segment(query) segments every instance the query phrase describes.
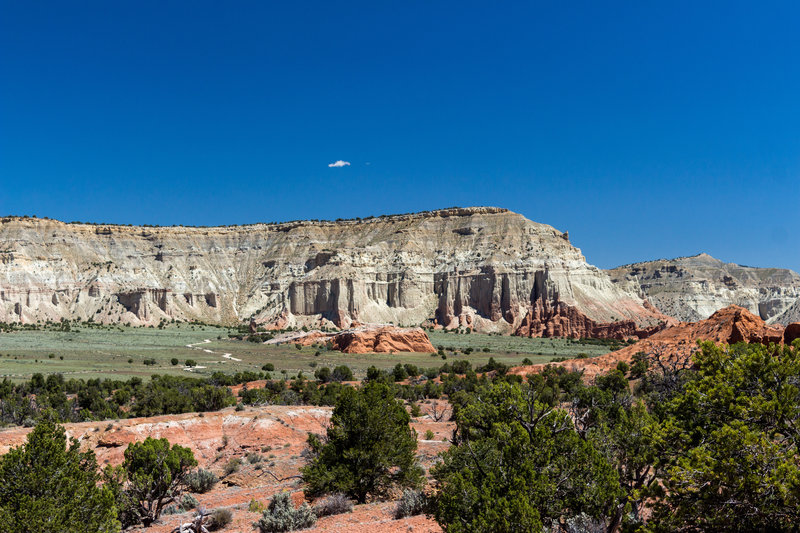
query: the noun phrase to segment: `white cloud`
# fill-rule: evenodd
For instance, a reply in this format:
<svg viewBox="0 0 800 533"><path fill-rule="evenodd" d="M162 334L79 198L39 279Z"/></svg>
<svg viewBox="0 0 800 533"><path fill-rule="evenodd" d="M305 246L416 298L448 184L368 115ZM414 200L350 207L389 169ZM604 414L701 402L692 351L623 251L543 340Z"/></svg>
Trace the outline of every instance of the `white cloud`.
<svg viewBox="0 0 800 533"><path fill-rule="evenodd" d="M345 161L341 160L337 160L336 162L328 164L328 167L335 168L340 168L346 166L350 166L350 162Z"/></svg>

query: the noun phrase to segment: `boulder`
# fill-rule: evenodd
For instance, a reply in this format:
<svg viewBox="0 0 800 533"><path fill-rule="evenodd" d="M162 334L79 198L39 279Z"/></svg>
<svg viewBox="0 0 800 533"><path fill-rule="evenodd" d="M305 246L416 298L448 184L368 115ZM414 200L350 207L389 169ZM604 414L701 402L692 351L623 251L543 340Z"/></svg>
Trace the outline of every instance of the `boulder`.
<svg viewBox="0 0 800 533"><path fill-rule="evenodd" d="M796 322L788 325L784 331L783 341L787 344L791 344L795 340L800 338L800 322Z"/></svg>
<svg viewBox="0 0 800 533"><path fill-rule="evenodd" d="M324 332L316 330L305 332L294 332L280 335L268 341L267 344L300 344L306 346L316 344L327 344L330 348L347 353L396 353L407 352L432 353L436 351L424 330L420 328L404 328L388 325L363 325L358 327L339 332Z"/></svg>

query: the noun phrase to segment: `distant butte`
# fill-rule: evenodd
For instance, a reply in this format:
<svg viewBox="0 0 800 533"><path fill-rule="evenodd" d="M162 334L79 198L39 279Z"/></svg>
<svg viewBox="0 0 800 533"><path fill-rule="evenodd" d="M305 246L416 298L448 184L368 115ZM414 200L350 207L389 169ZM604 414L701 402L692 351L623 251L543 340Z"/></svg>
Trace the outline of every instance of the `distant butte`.
<svg viewBox="0 0 800 533"><path fill-rule="evenodd" d="M787 269L750 267L721 261L704 253L698 255L667 260L658 260L622 266L607 271L614 282L629 290L637 292L664 313L683 321L695 321L705 319L717 311L729 305L740 305L769 323L785 324L800 321L800 274Z"/></svg>

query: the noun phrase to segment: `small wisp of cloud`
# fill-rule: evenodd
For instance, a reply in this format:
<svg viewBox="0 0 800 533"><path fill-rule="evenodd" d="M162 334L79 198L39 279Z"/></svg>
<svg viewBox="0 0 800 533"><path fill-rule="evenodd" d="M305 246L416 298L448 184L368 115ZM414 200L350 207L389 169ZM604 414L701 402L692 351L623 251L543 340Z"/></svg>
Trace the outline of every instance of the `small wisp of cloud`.
<svg viewBox="0 0 800 533"><path fill-rule="evenodd" d="M336 162L328 164L328 167L333 168L339 168L347 166L350 166L350 162L341 160L337 160Z"/></svg>

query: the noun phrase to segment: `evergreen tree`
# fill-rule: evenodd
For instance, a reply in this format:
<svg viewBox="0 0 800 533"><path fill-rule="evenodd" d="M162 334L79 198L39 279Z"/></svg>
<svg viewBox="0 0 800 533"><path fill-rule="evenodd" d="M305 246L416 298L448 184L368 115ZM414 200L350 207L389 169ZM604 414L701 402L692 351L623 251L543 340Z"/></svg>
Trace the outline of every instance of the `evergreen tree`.
<svg viewBox="0 0 800 533"><path fill-rule="evenodd" d="M409 426L410 418L401 401L395 399L390 388L382 383L369 383L361 389L343 388L335 406L325 441L313 435L309 436L309 442L316 457L302 471L303 477L309 487L308 494L318 494L326 492L343 492L364 504L368 495L383 496L393 487L398 486L406 487L419 485L422 473L415 457L417 447L416 432Z"/></svg>
<svg viewBox="0 0 800 533"><path fill-rule="evenodd" d="M64 428L56 424L50 416L44 416L29 435L25 444L13 449L0 458L0 533L37 533L47 531L56 531L68 533L90 533L119 531L113 494L108 488L97 484L100 479L94 452L81 452L77 441L73 439L68 443Z"/></svg>
<svg viewBox="0 0 800 533"><path fill-rule="evenodd" d="M440 487L434 512L438 522L447 532L522 532L541 531L544 526L563 517L585 515L603 522L621 495L617 474L613 468L591 443L578 434L571 419L566 412L540 400L542 391L527 384L523 385L501 382L479 390L462 406L456 410L455 444L443 455L443 462L432 472Z"/></svg>
<svg viewBox="0 0 800 533"><path fill-rule="evenodd" d="M158 519L166 505L175 501L184 485L189 470L198 464L191 450L176 444L171 447L168 439L154 439L149 437L140 443L131 443L124 453L125 459L122 465L122 472L117 471L116 485L122 490L117 490L118 498L128 502L126 511L136 516L146 527Z"/></svg>
<svg viewBox="0 0 800 533"><path fill-rule="evenodd" d="M667 415L662 425L660 468L665 494L656 504L654 515L647 528L652 531L797 531L800 521L800 343L796 342L794 347L756 344L742 344L722 347L706 342L694 359L696 374L665 407Z"/></svg>

